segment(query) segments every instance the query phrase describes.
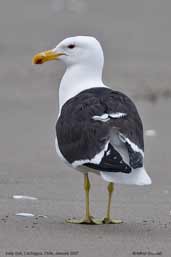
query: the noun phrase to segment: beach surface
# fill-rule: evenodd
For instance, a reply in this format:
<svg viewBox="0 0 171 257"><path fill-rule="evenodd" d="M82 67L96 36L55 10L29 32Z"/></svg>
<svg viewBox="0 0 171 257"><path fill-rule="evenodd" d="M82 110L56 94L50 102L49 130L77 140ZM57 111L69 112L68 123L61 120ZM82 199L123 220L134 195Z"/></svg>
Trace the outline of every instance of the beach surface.
<svg viewBox="0 0 171 257"><path fill-rule="evenodd" d="M170 13L171 1L149 0L142 1L130 0L108 0L104 1L98 0L48 0L27 1L17 0L13 1L7 0L0 2L0 116L1 123L0 144L0 256L77 256L81 257L112 256L118 257L141 256L170 256L171 248L171 165L170 135L171 121L170 117L171 105L171 17ZM64 66L59 62L53 62L38 66L32 65L32 58L35 53L55 47L58 43L66 37L76 35L91 35L96 37L101 43L104 49L105 63L103 78L105 83L114 89L125 92L135 101L144 123L145 139L145 166L153 182L150 186L140 187L134 186L116 185L112 201L112 216L123 220L124 224L91 226L66 224L65 219L69 217L81 217L84 212L83 176L60 161L55 152L55 125L58 114L58 91L59 83L64 71ZM100 218L104 217L107 203L107 183L98 176L90 174L91 186L91 207L93 215Z"/></svg>

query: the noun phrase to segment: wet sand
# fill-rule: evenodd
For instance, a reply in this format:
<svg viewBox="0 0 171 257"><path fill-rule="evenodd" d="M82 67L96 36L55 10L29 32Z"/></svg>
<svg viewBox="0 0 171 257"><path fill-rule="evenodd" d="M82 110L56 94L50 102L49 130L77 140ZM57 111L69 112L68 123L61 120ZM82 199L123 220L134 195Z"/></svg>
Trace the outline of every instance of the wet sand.
<svg viewBox="0 0 171 257"><path fill-rule="evenodd" d="M46 251L51 251L51 256L70 255L85 256L118 256L123 257L143 255L170 256L171 224L171 201L170 143L171 77L171 35L170 30L171 20L170 11L171 5L170 1L106 1L56 1L34 0L26 1L17 0L13 1L6 0L0 3L0 29L1 33L0 48L0 116L1 121L0 146L0 256L6 256L11 252L17 256L17 251L26 256L42 255L50 256ZM120 225L112 225L90 226L65 224L64 220L68 217L79 217L83 215L84 205L83 178L81 174L65 166L56 156L54 144L55 132L55 126L58 110L58 85L64 70L63 66L59 63L52 62L38 67L31 64L32 57L36 52L54 47L61 39L73 35L95 35L102 43L105 55L104 81L114 89L123 91L134 99L142 116L145 130L154 129L157 135L145 137L145 158L146 168L152 179L153 185L146 187L116 185L116 189L112 203L112 213L114 217L123 219L124 223ZM93 216L104 217L107 201L106 183L99 176L91 175L91 205ZM13 199L12 195L25 195L35 197L39 200L19 199ZM22 212L33 213L35 217L23 217L15 215Z"/></svg>

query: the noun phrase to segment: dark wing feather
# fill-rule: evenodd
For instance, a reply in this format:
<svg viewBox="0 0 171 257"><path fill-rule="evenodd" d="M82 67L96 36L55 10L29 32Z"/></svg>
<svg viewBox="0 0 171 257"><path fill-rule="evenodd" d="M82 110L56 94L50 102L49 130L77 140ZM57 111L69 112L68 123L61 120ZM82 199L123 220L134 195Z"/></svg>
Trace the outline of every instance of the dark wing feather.
<svg viewBox="0 0 171 257"><path fill-rule="evenodd" d="M117 152L109 142L108 148L103 157L100 163L101 164L95 165L97 164L87 163L83 165L91 168L102 171L115 172L119 172L130 173L131 171L131 167L123 161L122 157L121 156L118 151ZM109 155L108 153L109 151Z"/></svg>
<svg viewBox="0 0 171 257"><path fill-rule="evenodd" d="M143 131L142 123L134 103L125 95L107 88L93 88L84 91L67 101L63 106L56 127L59 149L68 162L71 163L81 160L90 160L97 154L104 149L105 144L110 140L110 132L113 127L117 128L120 133L121 133L132 142L136 144L140 149L144 150ZM108 171L114 171L131 172L131 167L133 168L142 166L143 161L138 152L135 152L127 142L126 147L127 147L130 159L130 167L125 163L120 163L122 157L118 155L119 153L110 145L111 148L110 155L104 155L99 165L88 162L84 164L96 169ZM127 115L121 118L111 119L107 122L96 121L91 118L94 116L100 116L106 113L118 113L116 112L126 113ZM115 156L119 156L116 161Z"/></svg>

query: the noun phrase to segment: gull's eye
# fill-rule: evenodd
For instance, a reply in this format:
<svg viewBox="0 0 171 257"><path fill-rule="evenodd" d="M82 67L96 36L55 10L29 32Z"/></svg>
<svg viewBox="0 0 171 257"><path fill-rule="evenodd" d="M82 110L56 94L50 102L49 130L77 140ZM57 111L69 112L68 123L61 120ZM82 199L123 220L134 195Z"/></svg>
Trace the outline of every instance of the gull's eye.
<svg viewBox="0 0 171 257"><path fill-rule="evenodd" d="M68 48L71 49L75 48L75 44L72 44L68 45Z"/></svg>

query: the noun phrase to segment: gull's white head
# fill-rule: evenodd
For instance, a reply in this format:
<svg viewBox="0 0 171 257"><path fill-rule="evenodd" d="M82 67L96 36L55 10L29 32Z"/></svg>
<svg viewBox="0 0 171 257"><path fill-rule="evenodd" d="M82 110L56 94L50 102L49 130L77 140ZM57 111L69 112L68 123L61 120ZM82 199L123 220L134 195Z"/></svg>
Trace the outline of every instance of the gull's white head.
<svg viewBox="0 0 171 257"><path fill-rule="evenodd" d="M102 75L104 59L103 52L102 48L100 44L94 37L84 36L73 37L67 38L62 41L54 48L50 50L39 53L33 57L33 64L41 64L47 61L54 60L60 60L64 62L67 68L65 73L61 81L59 91L59 101L60 109L66 101L80 92L89 88L96 87L104 87L102 80Z"/></svg>
<svg viewBox="0 0 171 257"><path fill-rule="evenodd" d="M54 49L43 52L38 54L34 56L33 61L34 64L41 64L47 61L54 60L62 60L68 68L69 67L75 65L80 65L84 66L95 67L101 69L103 68L104 59L103 52L102 48L100 44L94 37L84 36L78 36L74 37L70 37L65 39L58 44Z"/></svg>

